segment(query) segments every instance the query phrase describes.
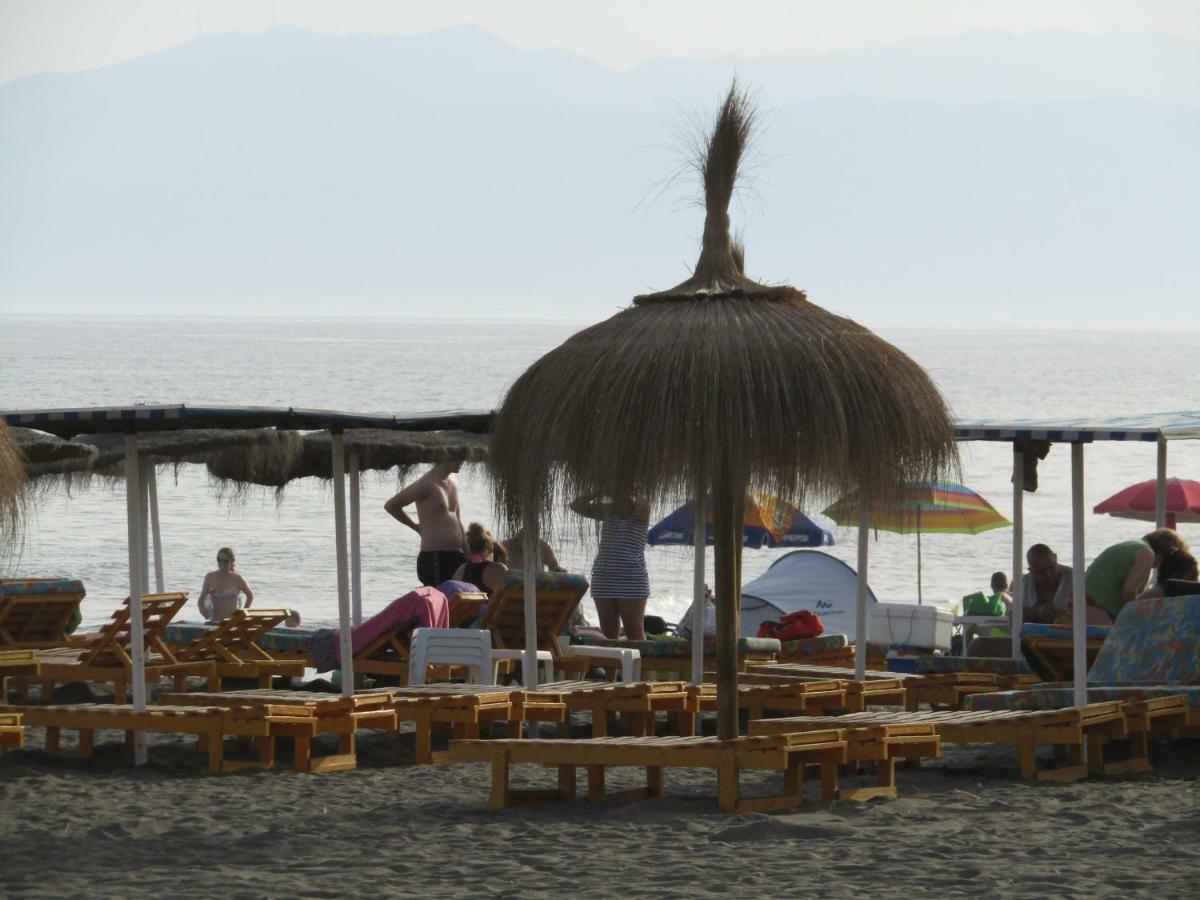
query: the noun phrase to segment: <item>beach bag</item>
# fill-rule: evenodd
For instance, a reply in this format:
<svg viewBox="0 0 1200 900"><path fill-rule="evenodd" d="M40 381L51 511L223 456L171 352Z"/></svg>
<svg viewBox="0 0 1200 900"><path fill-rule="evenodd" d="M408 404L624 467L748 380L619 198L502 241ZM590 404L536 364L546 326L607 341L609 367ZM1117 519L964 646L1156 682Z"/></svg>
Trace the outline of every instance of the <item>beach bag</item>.
<svg viewBox="0 0 1200 900"><path fill-rule="evenodd" d="M801 640L820 636L825 631L823 623L819 616L810 610L800 610L781 617L780 624L781 628L776 636L780 641L790 641Z"/></svg>
<svg viewBox="0 0 1200 900"><path fill-rule="evenodd" d="M710 601L705 603L704 616L704 636L716 636L716 615L715 604ZM691 605L679 622L676 630L678 634L686 639L691 639L692 635L693 609L695 605Z"/></svg>

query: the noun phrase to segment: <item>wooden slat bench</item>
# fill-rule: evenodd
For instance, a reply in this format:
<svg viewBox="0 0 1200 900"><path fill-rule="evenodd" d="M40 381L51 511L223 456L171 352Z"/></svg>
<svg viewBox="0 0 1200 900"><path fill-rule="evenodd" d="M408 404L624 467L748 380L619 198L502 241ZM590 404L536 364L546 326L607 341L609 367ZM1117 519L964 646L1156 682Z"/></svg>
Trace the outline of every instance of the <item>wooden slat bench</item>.
<svg viewBox="0 0 1200 900"><path fill-rule="evenodd" d="M922 723L874 725L840 728L842 719L823 717L766 719L750 722L750 735L784 734L799 731L825 730L834 725L841 739L846 741L849 761L856 763L867 763L875 768L876 786L854 788L840 787L836 799L851 800L865 800L878 797L895 798L897 794L895 772L897 760L916 760L940 757L941 741L932 724Z"/></svg>
<svg viewBox="0 0 1200 900"><path fill-rule="evenodd" d="M1084 737L1106 740L1128 736L1126 717L1119 702L1105 702L1072 709L1032 711L937 711L903 712L870 711L807 721L797 718L776 720L797 728L816 727L814 721L838 728L900 724L932 724L943 743L980 743L1013 745L1017 748L1019 770L1023 778L1040 780L1071 781L1085 778L1089 772L1084 760ZM1067 764L1050 769L1038 769L1036 751L1040 745L1048 745L1067 758Z"/></svg>
<svg viewBox="0 0 1200 900"><path fill-rule="evenodd" d="M591 713L592 737L608 736L610 714L622 714L632 735L639 736L653 734L655 717L660 711L669 715L686 715L688 696L686 683L676 681L652 682L604 682L578 680L553 682L539 685L532 691L521 690L514 692L514 721L556 721L560 726L560 733L567 728L567 717L551 718L545 705L547 700L562 705L566 712L585 710Z"/></svg>
<svg viewBox="0 0 1200 900"><path fill-rule="evenodd" d="M739 708L747 710L750 721L762 718L765 711L818 716L828 710L845 709L847 702L847 689L844 682L833 680L813 680L788 676L748 673L738 673L738 694ZM687 686L688 703L680 723L680 734L696 734L699 712L717 710L717 686L709 680L701 684ZM706 673L706 679L715 679L714 673Z"/></svg>
<svg viewBox="0 0 1200 900"><path fill-rule="evenodd" d="M759 812L802 806L805 766L818 764L826 793L836 790L837 766L847 761L847 744L833 731L740 738L723 742L711 737L609 737L586 740L533 740L453 741L448 749L451 762L482 761L492 765L491 808L500 808L521 804L574 799L576 791L576 767L586 767L589 799L600 802L626 802L662 795L665 768L715 768L718 773L718 803L726 813ZM520 762L557 768L558 789L529 791L510 788L510 766ZM739 788L739 772L743 769L777 770L784 773L784 788L781 794L765 797L742 797ZM645 767L646 788L608 793L605 784L606 769L615 766Z"/></svg>
<svg viewBox="0 0 1200 900"><path fill-rule="evenodd" d="M780 675L817 681L837 680L842 683L846 691L846 696L844 709L850 712L860 712L873 705L899 706L905 705L905 685L916 676L900 673L866 670L864 681L856 681L854 669L835 667L775 663L748 666L749 674Z"/></svg>
<svg viewBox="0 0 1200 900"><path fill-rule="evenodd" d="M251 689L241 691L164 694L160 699L163 704L213 706L250 715L256 710L269 709L271 713L286 718L294 728L283 728L272 731L271 737L292 737L295 743L294 771L322 772L356 769L356 735L359 730L372 729L394 732L398 725L392 695L386 691L363 691L346 698L339 695L300 691ZM311 739L319 734L337 734L339 752L317 757L311 755ZM273 762L273 748L269 753L269 760Z"/></svg>
<svg viewBox="0 0 1200 900"><path fill-rule="evenodd" d="M434 761L432 750L432 732L436 723L450 723L457 737L478 738L483 728L489 728L496 721L513 721L513 687L495 685L449 684L428 684L387 689L392 695L394 709L399 721L412 721L415 727L414 763L427 764ZM548 700L543 715L565 716L565 708L560 704L549 710L552 702Z"/></svg>

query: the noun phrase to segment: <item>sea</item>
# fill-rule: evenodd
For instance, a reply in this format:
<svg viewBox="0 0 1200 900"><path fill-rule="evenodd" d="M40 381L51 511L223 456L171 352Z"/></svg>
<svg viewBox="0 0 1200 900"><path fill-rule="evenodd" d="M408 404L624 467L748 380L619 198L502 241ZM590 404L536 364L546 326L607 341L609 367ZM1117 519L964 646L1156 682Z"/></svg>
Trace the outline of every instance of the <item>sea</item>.
<svg viewBox="0 0 1200 900"><path fill-rule="evenodd" d="M100 318L0 315L0 407L6 410L162 403L287 406L401 414L458 408L493 409L522 370L588 323L563 321L415 321L394 319ZM1200 368L1195 362L1200 332L880 327L876 330L927 368L958 418L1108 417L1200 408ZM232 546L258 606L295 608L310 625L337 623L333 498L329 481L298 480L280 495L268 488L232 499L211 482L203 465L161 468L158 486L166 590L188 591L193 602L220 546ZM35 490L23 537L0 556L3 577L62 575L81 579L86 588L84 626L104 622L128 592L124 484L97 479L89 486ZM401 486L394 472L362 476L363 606L368 615L416 585L417 536L388 517L383 503ZM924 602L953 610L964 595L987 587L992 571L1012 572L1011 529L1003 528L976 535L923 535L921 593ZM1111 441L1085 447L1086 551L1089 559L1111 543L1145 534L1152 524L1090 513L1093 505L1131 483L1155 477L1155 444ZM1025 543L1046 542L1068 563L1071 555L1070 452L1057 445L1039 467L1039 489L1025 495ZM917 537L879 532L870 538L869 581L879 600L914 603L918 600ZM652 588L647 610L676 622L692 602L692 549L654 546L646 550ZM1008 443L962 443L963 482L1012 517L1011 449ZM595 531L566 521L549 539L569 570L588 573L595 548ZM496 524L484 467L467 466L459 476L463 520ZM1200 441L1177 441L1169 447L1168 474L1200 479ZM742 576L750 582L789 550L745 550ZM825 550L855 566L856 533L825 520L838 542ZM1194 544L1200 543L1200 525L1183 525L1180 532ZM796 434L797 441L822 439L816 434ZM590 598L583 609L595 621ZM193 604L184 617L199 617Z"/></svg>

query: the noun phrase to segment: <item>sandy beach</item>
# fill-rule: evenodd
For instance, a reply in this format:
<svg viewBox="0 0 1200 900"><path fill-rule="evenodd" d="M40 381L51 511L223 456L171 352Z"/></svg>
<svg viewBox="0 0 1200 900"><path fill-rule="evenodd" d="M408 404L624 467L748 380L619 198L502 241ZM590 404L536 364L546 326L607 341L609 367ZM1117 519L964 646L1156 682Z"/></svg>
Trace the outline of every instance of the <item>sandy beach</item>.
<svg viewBox="0 0 1200 900"><path fill-rule="evenodd" d="M296 776L284 756L280 770L211 777L203 772L203 759L182 739L152 737L151 765L137 772L126 764L118 733L99 734L96 758L86 765L52 759L41 752L42 729L29 729L27 746L0 761L0 895L7 897L114 896L334 897L360 894L445 896L554 895L689 897L736 893L746 896L908 896L921 890L937 895L1193 896L1200 865L1200 741L1154 747L1154 774L1099 778L1069 785L1018 781L1013 752L1003 748L949 746L941 759L900 774L900 800L821 804L815 784L809 784L810 806L788 814L727 816L716 810L714 772L670 770L666 798L618 807L573 804L491 811L486 806L490 774L484 765L412 766L412 733L362 735L357 772ZM547 784L547 771L518 767L514 781ZM613 782L635 784L640 772L620 769ZM753 773L742 777L748 786L775 776Z"/></svg>

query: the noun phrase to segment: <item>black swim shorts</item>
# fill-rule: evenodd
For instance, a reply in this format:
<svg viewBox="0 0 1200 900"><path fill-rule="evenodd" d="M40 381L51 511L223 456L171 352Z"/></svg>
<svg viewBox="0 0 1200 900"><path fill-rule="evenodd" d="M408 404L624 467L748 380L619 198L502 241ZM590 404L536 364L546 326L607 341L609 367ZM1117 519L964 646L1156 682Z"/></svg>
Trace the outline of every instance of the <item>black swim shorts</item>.
<svg viewBox="0 0 1200 900"><path fill-rule="evenodd" d="M466 561L463 552L456 550L424 551L419 552L417 559L417 573L419 581L426 586L436 587L445 581L449 580L457 569Z"/></svg>

